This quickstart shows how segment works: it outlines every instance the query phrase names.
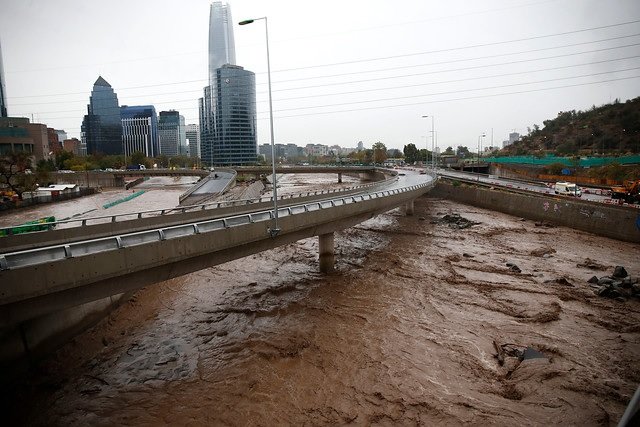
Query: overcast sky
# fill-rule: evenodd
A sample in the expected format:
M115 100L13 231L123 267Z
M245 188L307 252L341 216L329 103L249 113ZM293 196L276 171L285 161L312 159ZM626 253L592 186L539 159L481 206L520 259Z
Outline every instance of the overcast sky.
M355 147L360 140L367 147L380 140L389 148L401 148L410 141L424 148L432 120L422 115L434 116L438 147L465 145L475 152L479 135L486 133L483 145L490 145L493 128L494 145L499 145L513 130L525 134L528 126L556 116L558 112L634 98L640 95L640 1L636 0L327 0L319 1L281 0L230 0L234 22L267 15L269 27L276 142L303 145L310 143ZM0 31L10 116L28 116L77 138L92 86L99 74L113 86L121 105L155 104L157 111L175 109L185 116L187 123L198 123L197 100L206 84L209 0L54 0L0 0ZM263 20L234 28L238 64L256 73L259 143L269 143L265 37Z

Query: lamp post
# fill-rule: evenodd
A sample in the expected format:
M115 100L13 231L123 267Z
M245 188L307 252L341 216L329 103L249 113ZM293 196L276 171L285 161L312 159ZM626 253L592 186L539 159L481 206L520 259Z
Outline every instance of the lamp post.
M431 126L432 146L432 157L431 161L432 165L432 169L435 170L434 153L435 152L434 147L435 142L434 139L434 116L432 115L423 115L422 118L426 118L431 117ZM428 137L427 139L427 152L428 150ZM425 170L426 168L426 158L425 160ZM429 131L427 131L428 135Z
M268 230L271 237L277 236L280 230L278 224L277 190L275 158L274 133L273 119L272 96L271 84L270 63L268 32L268 21L266 16L262 17L240 21L238 25L245 25L250 24L257 20L264 20L265 24L266 52L267 56L268 84L269 111L270 117L270 134L271 144L272 166L272 179L273 193L274 215L274 226Z
M478 145L477 150L478 148L477 161L477 169L476 171L478 175L477 176L477 181L479 181L480 173L479 165L480 167L480 160L481 148L482 144L481 139L485 137L485 133L483 132L482 134L478 136Z

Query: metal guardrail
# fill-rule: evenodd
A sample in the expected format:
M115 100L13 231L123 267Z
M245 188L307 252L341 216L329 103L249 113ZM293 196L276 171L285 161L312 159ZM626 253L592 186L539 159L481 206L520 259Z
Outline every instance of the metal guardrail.
M266 210L257 212L203 221L124 234L102 238L21 251L0 255L0 270L31 266L74 257L114 250L137 245L193 235L270 220L275 216L273 210ZM278 208L278 216L283 217L330 208L403 193L433 185L436 181L431 181L426 183L395 189L318 201Z
M453 175L444 175L443 173L442 177L451 180L455 180L466 183L488 187L497 187L517 192L530 193L540 195L544 195L552 197L557 197L576 200L576 197L561 194L557 194L551 189L547 188L544 190L534 190L522 187L516 184L509 184L507 183L503 184L489 183L475 180L471 178L466 178ZM594 200L588 199L577 199L578 200L589 203L612 205L624 207L633 208L640 210L640 204L621 203L617 200L609 199Z

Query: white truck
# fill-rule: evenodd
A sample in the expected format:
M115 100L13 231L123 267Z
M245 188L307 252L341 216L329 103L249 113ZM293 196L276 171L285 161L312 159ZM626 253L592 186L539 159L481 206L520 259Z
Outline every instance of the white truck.
M555 194L566 195L570 196L581 197L581 191L579 187L575 183L563 182L556 182L554 186L554 190Z

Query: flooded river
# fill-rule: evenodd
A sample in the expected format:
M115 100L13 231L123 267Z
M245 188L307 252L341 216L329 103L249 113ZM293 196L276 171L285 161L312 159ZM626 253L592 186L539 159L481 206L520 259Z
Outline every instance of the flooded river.
M317 274L317 239L306 240L145 288L107 318L66 345L15 390L11 421L36 425L276 425L288 424L479 425L615 425L640 381L640 300L615 301L596 296L586 282L592 275L608 276L616 265L624 265L631 275L639 275L638 246L564 228L537 226L534 222L443 200L421 198L416 201L416 215L408 217L394 210L336 235L336 273L328 276ZM479 224L459 231L435 220L453 212ZM493 340L506 352L503 367L497 362ZM517 355L529 347L540 357L519 361ZM576 266L587 258L597 260L596 269ZM505 265L514 262L521 273Z

